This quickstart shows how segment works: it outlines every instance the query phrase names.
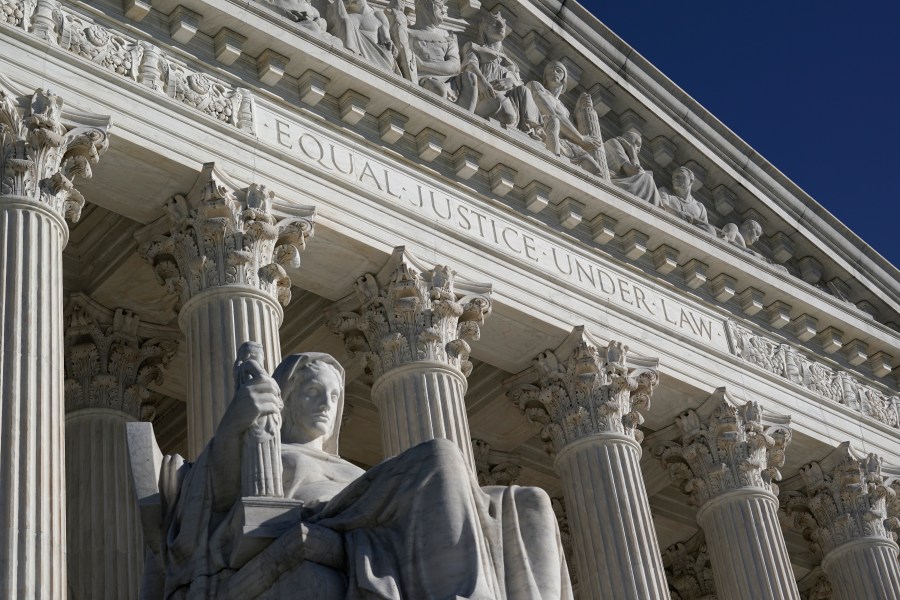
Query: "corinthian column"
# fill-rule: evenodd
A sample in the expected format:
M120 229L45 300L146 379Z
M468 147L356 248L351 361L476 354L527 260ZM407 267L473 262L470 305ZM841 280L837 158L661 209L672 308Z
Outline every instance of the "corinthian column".
M440 438L452 440L458 445L471 469L476 472L464 399L468 375L472 369L468 340L478 340L483 319L490 313L490 285L470 283L445 266L426 267L402 248L398 247L378 274L365 274L356 281L354 294L339 302L330 313L329 326L336 333L341 334L351 354L363 353L367 370L374 379L371 395L381 414L382 446L387 458L425 441Z
M786 483L782 500L787 512L803 531L812 551L823 558L821 565L832 585L832 597L836 600L854 600L868 598L883 600L900 600L900 567L898 563L898 546L889 530L900 525L895 518L888 519L887 502L895 497L895 491L886 485L881 471L882 459L874 454L865 455L857 452L846 442L840 445L821 461L813 462L802 468L799 475Z
M26 98L15 98L5 80L0 81L0 274L0 501L0 598L63 599L66 595L65 560L65 510L63 400L62 251L69 237L65 217L77 222L84 199L71 183L75 176L91 177L91 166L106 149L109 118L65 109L59 96L40 90Z
M301 251L313 231L315 208L275 202L275 195L256 183L242 188L232 182L211 163L206 163L190 193L171 198L167 204L168 215L138 233L139 253L154 267L158 280L180 298L179 324L185 335L189 360L187 400L188 404L188 453L195 458L211 438L234 392L232 368L238 348L246 341L258 341L263 347L267 371L272 372L282 358L279 331L283 316L282 307L288 304L291 298L290 281L284 267L299 268Z
M508 395L540 430L548 450L555 458L555 468L563 481L568 518L573 538L580 598L667 599L669 594L648 498L639 464L642 434L636 427L644 420L634 409L648 407L652 391L658 380L657 360L630 357L626 363L627 347L617 342L601 345L581 327L577 327L556 350L549 350L537 356L536 365L515 377Z
M68 583L72 600L137 599L144 560L144 548L136 502L127 461L125 423L139 420L142 413L152 412L153 396L147 386L162 383L162 369L175 353L174 330L142 324L136 316L120 309L114 313L80 294L72 297L66 310L65 339L66 477L72 484L67 489L67 541Z
M799 594L777 513L778 505L776 481L781 478L777 468L784 463L784 448L790 440L789 418L770 417L764 421L761 408L755 402L737 406L721 387L698 411L690 410L675 418L681 441L666 443L657 448L657 453L673 480L680 482L691 503L699 508L697 518L707 541L716 589L720 597L737 600L756 600L763 598L799 600ZM712 411L708 418L700 417Z

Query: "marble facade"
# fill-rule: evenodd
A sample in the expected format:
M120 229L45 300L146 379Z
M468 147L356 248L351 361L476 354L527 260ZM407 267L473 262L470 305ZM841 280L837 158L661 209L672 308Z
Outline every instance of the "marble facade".
M341 456L365 471L436 438L481 485L543 488L551 499L577 599L899 599L900 455L900 273L581 7L545 0L418 2L175 0L0 0L0 258L4 266L0 328L0 596L12 598L180 598L150 583L164 551L162 499L177 497L183 462L200 458L242 381L233 363L244 342L258 342L264 372L298 351L331 353L346 372ZM320 556L322 585L347 573L341 533L304 524L293 542ZM244 566L220 597L261 597L286 591L275 575L265 586ZM140 422L153 423L153 435L125 439ZM241 560L265 556L259 541Z

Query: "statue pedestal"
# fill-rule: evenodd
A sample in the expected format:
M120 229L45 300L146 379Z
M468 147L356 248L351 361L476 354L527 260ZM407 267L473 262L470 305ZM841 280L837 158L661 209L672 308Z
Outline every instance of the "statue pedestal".
M243 497L237 504L230 518L230 527L235 541L230 559L231 567L240 568L260 552L274 540L292 528L299 526L301 519L301 511L304 504L300 501L283 498L259 496L260 497Z

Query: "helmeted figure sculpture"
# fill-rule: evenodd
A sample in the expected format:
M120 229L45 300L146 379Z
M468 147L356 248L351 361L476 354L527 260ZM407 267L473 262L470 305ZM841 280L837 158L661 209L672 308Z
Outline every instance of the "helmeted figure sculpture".
M148 569L146 589L157 589L165 600L227 598L390 599L572 599L572 592L556 522L549 498L541 489L512 486L480 487L457 447L447 440L428 441L365 471L337 456L339 425L344 403L344 370L332 356L318 353L295 354L286 358L270 377L263 372L256 349L244 346L234 369L239 386L212 439L193 466L170 456L162 461L163 531L148 535L160 559L157 569Z

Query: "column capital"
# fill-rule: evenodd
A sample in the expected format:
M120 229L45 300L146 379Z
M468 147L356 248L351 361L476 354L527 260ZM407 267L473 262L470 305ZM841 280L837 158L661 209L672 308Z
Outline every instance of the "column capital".
M236 184L213 163L205 163L191 191L172 197L166 204L167 214L138 232L138 253L153 266L158 282L177 295L181 305L207 290L228 285L241 285L254 288L285 307L291 300L291 282L286 269L300 267L300 254L314 230L315 208L280 201L263 185L253 183L245 187Z
M65 378L65 408L67 413L83 409L94 408L116 410L141 420L152 418L153 409L152 396L149 386L161 384L164 369L177 350L176 331L171 328L141 323L139 318L129 311L121 309L111 310L82 294L72 294L64 312Z
M724 388L719 388L696 410L692 409L682 413L675 420L676 440L659 444L654 451L673 481L680 482L682 491L688 495L692 504L702 507L710 500L728 492L744 489L766 490L777 496L778 488L775 482L782 478L778 468L784 464L786 447L791 438L790 417L765 415L757 402L740 403Z
M520 460L515 454L492 449L489 443L479 439L473 439L472 444L477 477L480 486L499 485L515 485L522 471Z
M446 266L427 266L401 246L395 248L391 256L378 273L367 273L358 278L352 294L339 301L326 314L328 326L336 334L341 335L351 355L362 354L366 362L366 368L376 380L396 367L421 361L442 363L457 369L467 376L472 370L469 341L480 339L480 329L491 310L491 285L472 282Z
M716 591L712 568L704 534L700 531L684 542L679 542L668 547L663 554L663 562L670 587L677 592L677 597L681 600L716 600Z
M88 178L92 176L91 164L96 164L108 147L108 131L111 126L111 117L79 111L65 106L62 98L46 90L38 89L29 95L20 95L13 91L13 84L0 76L0 187L0 197L17 197L45 206L61 219L67 218L77 223L85 200L72 183L76 177Z
M644 421L637 408L649 409L651 395L658 381L658 360L628 354L628 347L617 341L600 342L581 326L577 326L555 350L547 350L536 357L534 366L507 381L507 395L531 422L538 427L550 453L558 453L568 444L593 434L607 433L624 435L640 442L644 435L636 428Z
M892 542L894 538L893 529L898 529L900 521L888 517L888 506L897 495L885 481L882 471L882 458L874 453L863 454L852 447L848 441L839 445L824 458L801 467L799 475L786 482L782 503L788 515L802 531L814 553L824 557L843 544L867 538Z

